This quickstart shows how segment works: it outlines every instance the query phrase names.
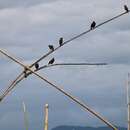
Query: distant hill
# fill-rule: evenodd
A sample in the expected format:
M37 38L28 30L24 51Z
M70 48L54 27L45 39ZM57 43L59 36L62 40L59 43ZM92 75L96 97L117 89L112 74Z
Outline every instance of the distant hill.
M74 126L58 126L52 129L53 130L111 130L111 128L105 127L88 127ZM117 129L122 130L128 130L126 128L120 127Z

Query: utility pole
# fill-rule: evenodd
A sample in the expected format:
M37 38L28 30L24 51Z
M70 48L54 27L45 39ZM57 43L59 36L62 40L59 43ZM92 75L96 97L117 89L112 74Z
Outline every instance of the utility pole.
M48 130L48 113L49 105L47 103L45 106L45 111L44 124L44 130Z
M127 112L128 116L127 114L128 122L128 130L130 130L130 100L129 93L130 79L130 73L128 73L127 86L127 102L128 114Z

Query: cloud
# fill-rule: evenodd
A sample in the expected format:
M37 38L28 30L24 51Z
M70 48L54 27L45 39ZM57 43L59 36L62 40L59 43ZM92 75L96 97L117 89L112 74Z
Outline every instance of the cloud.
M128 14L108 24L104 25L96 30L66 45L40 63L40 65L47 64L49 59L55 56L56 62L105 62L110 64L108 66L66 67L54 67L50 69L46 69L39 72L43 76L47 77L56 84L63 88L68 92L74 95L100 113L110 121L121 126L126 126L126 119L125 115L126 111L126 101L124 88L127 74L130 70L129 64L130 59L129 57L130 53L129 40L130 27L129 25L130 19ZM53 44L55 48L58 44L58 41L61 36L66 40L90 28L91 21L95 20L98 24L124 11L123 6L125 3L120 0L111 1L105 0L98 1L82 0L76 0L34 1L14 1L16 0L9 1L0 1L1 8L0 13L0 48L4 48L6 50L12 55L16 57L21 61L27 64L42 56L44 54L49 51L48 44ZM96 124L99 125L104 125L92 116L80 109L80 107L54 89L34 76L30 76L18 85L14 91L9 95L7 97L0 106L0 129L8 129L6 123L10 118L9 129L19 129L23 128L21 122L23 122L22 117L21 102L24 100L27 105L29 113L31 129L42 129L42 122L44 114L43 111L43 107L45 103L50 103L50 108L49 119L51 128L57 125L67 124L92 125ZM20 66L15 64L1 55L0 56L0 70L1 74L0 79L1 83L0 90L5 89L11 81L17 76L18 72L23 70ZM18 125L14 126L17 121Z
M22 0L24 1L16 0L11 0L13 1L7 0L1 0L0 3L0 9L9 8L25 7L33 6L38 4L52 2L57 1L55 0L36 0L38 1L32 0Z

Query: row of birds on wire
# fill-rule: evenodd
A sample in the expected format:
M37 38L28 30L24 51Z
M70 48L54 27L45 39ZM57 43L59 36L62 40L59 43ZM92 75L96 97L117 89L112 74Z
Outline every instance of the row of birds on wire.
M93 30L96 26L96 22L94 21L93 21L90 26L90 29ZM59 46L62 46L64 42L63 38L62 36L59 40ZM48 65L50 65L54 63L55 62L55 58L53 57L50 61L49 59ZM53 45L48 45L48 46L50 50L50 51L54 51L55 49ZM40 66L39 67L39 63L35 63L35 65L34 65L36 70L38 70ZM124 5L124 10L127 12L129 12L128 6L126 5ZM26 73L27 69L25 67L24 74L25 72L25 77L27 77Z
M48 65L50 65L54 63L55 62L55 58L53 57L50 61L49 59ZM62 36L59 40L59 45L62 46L64 42L63 39L63 38ZM40 66L39 63L35 63L34 67L35 67L36 70L38 70ZM52 45L48 45L48 46L50 50L50 51L54 51L54 46ZM25 77L26 79L27 76L27 71L26 67L24 71Z

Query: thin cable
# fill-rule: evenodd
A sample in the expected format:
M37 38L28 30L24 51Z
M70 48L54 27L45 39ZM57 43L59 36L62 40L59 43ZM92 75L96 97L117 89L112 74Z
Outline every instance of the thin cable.
M103 122L108 126L114 130L118 130L117 129L115 126L105 119L103 117L93 110L88 106L82 102L78 99L74 97L70 94L65 91L65 90L60 87L59 87L53 83L51 82L46 78L45 78L37 73L33 71L33 70L26 66L18 60L15 58L9 55L4 51L0 49L0 52L4 55L8 57L10 59L17 63L31 72L42 80L49 84L50 85L54 88L61 92L62 93L73 101L81 106L84 110L88 111L96 117Z
M43 69L52 67L61 66L98 66L109 65L106 63L56 63L54 64L46 65L42 66L37 69L34 70L35 72L40 70ZM29 72L28 71L27 76L33 73Z
M57 66L96 66L109 65L106 63L54 63L56 64L47 65L40 67L39 70L43 68L45 68Z

